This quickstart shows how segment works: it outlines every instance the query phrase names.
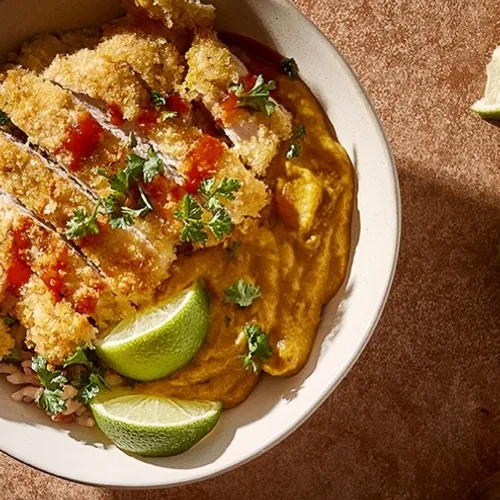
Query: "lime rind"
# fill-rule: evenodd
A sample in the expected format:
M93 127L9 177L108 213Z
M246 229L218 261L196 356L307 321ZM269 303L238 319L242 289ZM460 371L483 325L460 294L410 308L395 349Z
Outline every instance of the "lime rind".
M129 390L114 390L103 398L98 398L90 405L97 424L106 436L120 449L143 456L155 457L176 455L189 449L197 443L213 429L219 420L222 409L222 404L218 402L204 401L192 401L134 393ZM113 397L113 393L117 393L117 397Z
M487 64L487 80L484 97L475 103L471 108L471 110L483 119L492 120L500 120L500 47L497 47L493 53L491 61Z

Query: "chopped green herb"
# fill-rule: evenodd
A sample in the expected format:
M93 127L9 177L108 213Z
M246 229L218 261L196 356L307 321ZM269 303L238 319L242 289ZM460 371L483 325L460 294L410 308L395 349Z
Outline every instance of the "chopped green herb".
M233 241L230 246L226 249L230 256L235 259L237 258L237 252L241 245L241 242L237 241Z
M298 140L302 138L306 135L306 128L304 124L300 124L297 129L294 135L294 139L297 139L290 146L289 150L286 154L286 159L290 160L297 157L301 155L302 145Z
M79 402L86 405L90 403L103 389L110 389L110 386L106 382L102 376L98 373L93 372L89 375L87 384L80 388L77 394L74 399Z
M47 361L43 356L37 355L32 358L32 369L37 373L39 381L43 389L37 399L37 402L42 409L48 413L55 415L65 410L66 408L66 403L63 398L63 386L67 383L67 379L64 376L61 371L50 371L47 367Z
M0 110L0 126L6 125L10 124L10 119L8 116L4 111Z
M306 126L303 124L299 124L294 135L295 139L299 139L303 138L306 134Z
M250 306L253 302L253 301L261 296L261 292L260 287L252 284L240 278L240 280L226 288L224 301L231 304L235 304L242 308Z
M3 318L3 320L4 324L8 327L13 326L16 322L17 324L17 319L14 317L8 314Z
M292 143L289 149L286 154L286 159L290 160L299 156L301 151L301 145L298 143Z
M65 234L68 239L79 239L91 235L96 235L100 233L100 228L97 222L97 215L101 204L99 201L92 212L89 216L85 209L81 207L75 210L72 217L67 222L67 229Z
M158 92L154 90L150 92L150 98L151 102L155 107L159 108L165 106L167 102L165 97L164 97Z
M108 179L110 178L109 173L106 169L102 168L98 168L97 171L98 174Z
M176 210L174 216L184 222L184 227L179 238L181 242L190 242L194 243L198 242L204 244L208 240L208 236L204 229L205 226L202 220L203 212L203 208L193 196L188 194L183 197L180 210Z
M202 181L199 190L200 195L205 198L205 208L210 211L217 211L224 208L219 198L224 198L231 201L235 200L235 193L239 191L242 185L241 181L235 179L225 178L222 179L216 188L216 183L214 178L207 178Z
M63 391L60 389L50 390L45 388L39 395L36 401L42 410L52 415L56 415L66 410L66 403L63 397Z
M276 104L271 99L270 92L276 88L276 83L272 80L266 83L262 75L259 75L252 89L246 92L243 82L232 86L231 89L238 99L237 104L238 107L247 107L264 113L268 116L272 115L276 109Z
M248 347L248 354L242 357L242 361L245 369L253 368L255 373L258 369L257 359L262 362L268 361L272 354L272 350L270 346L268 334L261 330L261 328L257 325L254 324L245 326L243 332L246 336Z
M63 368L76 364L85 366L91 369L93 366L91 362L88 358L83 348L80 345L76 350L74 354L66 359L63 365Z
M215 213L212 219L208 224L209 227L215 236L219 240L223 240L224 236L230 234L233 228L233 223L231 218L228 213L224 208L219 208Z
M160 117L161 121L165 121L178 117L179 113L176 111L165 111L167 112L163 112Z
M294 80L298 77L298 67L296 62L294 58L285 58L280 61L280 64L282 68L284 73L289 79L293 81Z
M154 151L153 148L149 148L148 157L144 162L142 169L143 173L143 179L145 183L151 183L156 176L162 172L164 165L157 152Z

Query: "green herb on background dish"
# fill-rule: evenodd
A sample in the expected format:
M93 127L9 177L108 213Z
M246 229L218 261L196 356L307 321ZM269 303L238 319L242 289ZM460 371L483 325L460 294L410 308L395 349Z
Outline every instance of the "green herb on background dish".
M290 80L294 81L298 76L298 67L296 62L294 58L285 58L280 61L280 64L284 73Z
M259 367L257 360L261 362L265 362L272 356L272 350L270 346L268 334L263 331L258 325L253 324L245 326L243 332L247 340L248 352L245 356L242 356L242 361L245 369L253 368L255 373Z
M224 302L237 305L242 308L249 307L257 298L261 297L261 292L260 287L252 284L240 278L240 280L226 288Z
M68 382L61 371L52 371L47 369L47 361L42 355L37 355L32 358L32 369L37 375L40 383L43 389L38 396L36 400L41 409L52 415L56 415L66 409L66 403L63 397L63 386Z
M237 257L237 252L241 245L241 242L237 241L233 241L230 245L230 246L226 248L226 250L230 256L231 258L236 259Z
M294 143L293 141L286 155L286 159L290 160L299 156L300 156L302 150L302 146L299 141L306 135L306 128L304 124L300 124L297 128L294 137Z
M270 92L276 89L276 83L272 80L266 83L263 76L259 75L252 89L246 90L243 83L241 83L231 86L231 89L237 98L237 106L249 108L262 112L267 116L272 115L276 109L276 104L271 99Z
M67 222L65 234L68 239L80 239L92 235L96 235L100 233L100 228L97 222L97 215L101 205L99 201L95 206L92 213L89 215L84 207L76 208L72 216Z

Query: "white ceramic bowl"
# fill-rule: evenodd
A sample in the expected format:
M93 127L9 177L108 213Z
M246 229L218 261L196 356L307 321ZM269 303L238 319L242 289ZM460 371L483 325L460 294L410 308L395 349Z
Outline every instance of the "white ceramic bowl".
M297 10L284 0L217 0L220 28L252 37L297 60L302 76L320 100L336 129L339 139L355 164L358 182L355 250L348 282L340 293L325 309L324 317L309 361L300 374L288 379L264 377L247 401L236 408L225 412L215 431L198 445L183 455L166 459L139 459L128 455L111 446L98 431L88 431L75 426L62 427L54 425L32 406L14 403L9 399L13 386L0 385L0 449L23 462L58 476L85 483L119 487L164 487L196 481L216 475L249 461L273 447L303 423L323 402L351 368L370 338L385 303L393 276L399 244L400 223L398 183L390 151L380 124L360 84L342 57L322 34ZM117 2L100 0L0 0L0 55L39 31L72 28L105 21L117 12Z

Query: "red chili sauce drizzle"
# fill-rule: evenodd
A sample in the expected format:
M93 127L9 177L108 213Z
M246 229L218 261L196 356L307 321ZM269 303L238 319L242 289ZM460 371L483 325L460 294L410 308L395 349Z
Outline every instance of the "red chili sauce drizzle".
M90 294L80 298L75 305L75 309L78 313L89 316L95 313L96 310L100 292L101 292L106 288L102 283L98 283L93 285L93 289L97 292L95 295L90 295Z
M88 158L93 154L100 142L103 130L99 123L87 112L76 125L72 127L67 138L63 144L63 148L72 154L73 159L70 165L70 170L75 171L80 167L82 161Z
M186 183L185 188L188 194L193 194L197 193L202 181L216 173L218 164L222 156L224 149L222 143L217 139L211 136L204 134L202 137L189 152L186 157L185 163L186 167Z
M23 232L25 231L26 227L21 227L12 232L13 241L12 246L12 260L9 268L7 272L7 282L9 287L14 291L18 291L22 286L28 282L33 271L27 261L27 257L24 251L29 248L29 240Z
M63 248L58 257L57 261L47 269L47 271L43 274L42 279L46 286L51 292L56 303L61 301L64 296L62 291L63 289L63 279L65 274L66 266L67 248Z
M110 120L112 124L118 127L123 125L125 121L122 111L118 104L114 103L110 103L109 106Z

